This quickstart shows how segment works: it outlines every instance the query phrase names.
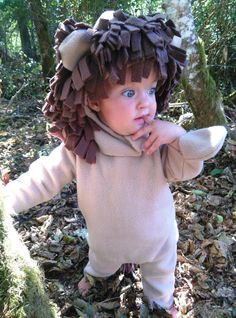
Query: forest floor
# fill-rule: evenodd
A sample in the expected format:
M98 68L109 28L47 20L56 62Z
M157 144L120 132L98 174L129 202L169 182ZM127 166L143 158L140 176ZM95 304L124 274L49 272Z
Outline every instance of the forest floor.
M236 273L235 265L236 245L235 235L236 231L236 208L235 201L236 179L236 142L233 136L234 124L236 120L234 107L227 107L226 111L231 131L223 148L216 158L206 161L204 170L200 176L190 181L172 184L171 187L175 200L177 219L180 235L178 246L178 260L176 270L176 280L175 301L182 313L183 317L216 318L231 318L236 317ZM63 188L60 194L48 202L31 209L15 217L14 224L32 256L40 265L43 269L45 274L45 285L50 297L60 307L60 313L63 318L88 317L144 317L162 317L161 313L149 311L143 299L142 288L138 267L133 274L125 274L118 272L105 283L101 281L91 281L93 286L89 295L84 298L79 295L77 285L83 275L83 268L87 261L86 225L77 205L75 183L73 182ZM40 156L47 154L59 143L46 134L46 123L40 112L41 104L34 100L30 101L19 102L5 112L7 101L0 100L0 168L5 178L14 179L27 169L30 163ZM175 121L184 109L170 109L170 114Z

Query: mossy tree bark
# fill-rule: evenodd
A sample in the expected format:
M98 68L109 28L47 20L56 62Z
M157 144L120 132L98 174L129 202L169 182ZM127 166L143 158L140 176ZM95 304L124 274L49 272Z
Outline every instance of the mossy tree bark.
M25 19L20 16L17 17L17 22L20 34L22 49L26 56L30 58L35 58L35 53L32 48L31 42L30 35L27 25L27 20Z
M207 65L207 58L205 53L204 44L198 36L195 30L194 21L191 8L191 0L182 0L178 1L172 0L163 0L163 7L168 17L172 19L181 33L182 39L183 41L182 46L187 52L187 59L188 61L183 73L182 82L185 92L186 97L192 110L194 117L194 126L198 128L209 126L211 125L226 124L226 119L223 108L223 100L221 94L209 72Z
M0 25L0 37L1 41L0 42L2 42L0 46L0 61L4 64L12 60L12 59L9 54L8 49L6 35L6 31L4 27L5 26ZM0 78L1 80L1 76Z
M30 256L28 249L23 243L13 225L10 213L11 211L4 206L3 197L0 184L0 317L9 318L59 318L60 316L57 309L57 306L51 302L47 296L45 291L42 273L37 264Z
M30 0L29 3L31 9L32 17L34 24L37 36L39 47L41 59L43 75L45 80L49 79L47 78L53 76L54 70L53 46L52 40L49 33L48 24L41 1L39 0Z

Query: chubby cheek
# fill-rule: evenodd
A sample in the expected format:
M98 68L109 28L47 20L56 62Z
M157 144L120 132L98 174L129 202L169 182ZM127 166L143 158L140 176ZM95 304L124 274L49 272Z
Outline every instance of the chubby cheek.
M111 128L113 129L118 125L120 124L121 120L121 116L119 112L114 109L112 110L107 110L106 112L102 111L99 114L100 119L107 125Z
M157 109L156 100L153 104L152 108L151 106L151 111L150 112L153 118L153 120L156 115Z
M153 120L157 114L158 116L157 112L157 108L155 107L153 110L152 114Z
M109 116L110 122L113 126L114 128L116 127L118 128L123 126L126 121L129 117L130 116L128 112L124 110L123 112L120 108L118 111L115 111Z
M131 119L133 118L129 111L123 109L123 112L120 107L118 111L118 108L117 111L113 110L112 112L108 113L105 114L105 121L108 126L114 131L119 134L124 135L128 135L131 133L130 130Z
M107 118L109 118L113 121L121 121L125 119L127 119L132 116L132 108L128 105L116 104L116 105L106 113Z

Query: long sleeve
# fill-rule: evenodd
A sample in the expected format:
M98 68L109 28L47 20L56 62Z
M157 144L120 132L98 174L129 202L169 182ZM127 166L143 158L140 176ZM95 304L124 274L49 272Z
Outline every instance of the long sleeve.
M6 185L5 189L6 203L9 206L13 208L16 213L26 210L40 203L47 201L57 194L64 185L72 181L75 176L75 157L73 153L67 150L63 144L54 149L49 156L43 156L31 164L28 171L15 180Z
M165 175L168 181L181 181L190 179L195 177L201 172L203 165L204 160L210 159L216 155L223 145L225 138L227 133L225 127L221 126L215 126L206 128L190 131L178 138L172 143L168 145L164 145L161 150L162 161Z

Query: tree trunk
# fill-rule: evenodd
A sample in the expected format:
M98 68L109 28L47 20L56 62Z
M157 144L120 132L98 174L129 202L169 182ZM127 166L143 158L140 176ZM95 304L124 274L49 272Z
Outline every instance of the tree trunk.
M37 49L36 42L37 42L36 37L36 35L34 31L34 27L32 25L29 29L31 42L32 44L32 48L34 59L36 62L40 62L40 55Z
M45 81L49 79L47 78L53 76L54 70L54 59L53 44L49 33L47 20L44 13L42 5L40 1L41 0L30 0L29 2L31 10L32 16L36 31L39 47L41 59L43 75Z
M12 219L10 215L12 211L4 205L3 198L3 190L0 183L0 272L1 282L0 305L0 317L23 318L55 318L59 317L58 308L55 304L50 301L45 291L42 272L35 261L31 258L28 250L21 240L13 225Z
M207 61L205 53L204 44L198 36L195 30L194 21L191 8L191 0L182 0L178 1L174 0L163 0L163 7L169 19L172 19L181 33L183 42L182 46L187 52L187 59L188 61L183 73L182 82L185 92L186 97L192 110L194 117L194 126L199 128L209 126L211 125L226 124L226 118L224 114L222 97L220 92L217 88L214 80L210 74L207 65Z
M35 58L34 53L32 49L30 37L29 31L27 27L27 21L19 16L17 18L17 22L20 34L22 49L22 50L27 57L30 58Z
M0 46L0 61L3 65L4 64L12 60L12 59L8 53L7 43L6 36L6 32L3 26L0 25L0 42L2 42Z

